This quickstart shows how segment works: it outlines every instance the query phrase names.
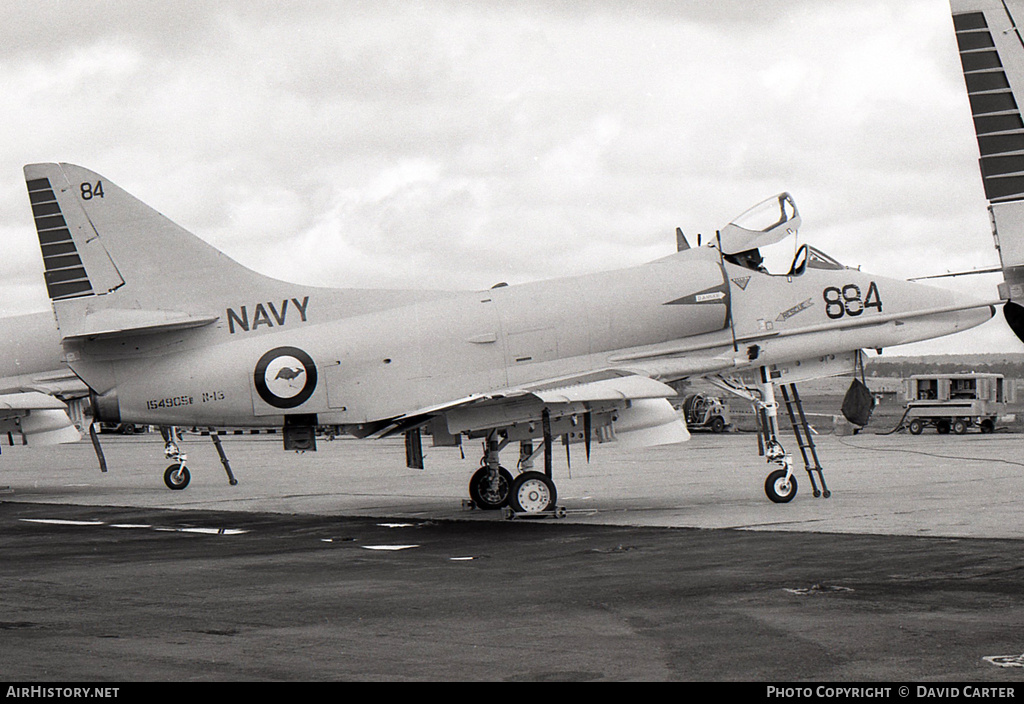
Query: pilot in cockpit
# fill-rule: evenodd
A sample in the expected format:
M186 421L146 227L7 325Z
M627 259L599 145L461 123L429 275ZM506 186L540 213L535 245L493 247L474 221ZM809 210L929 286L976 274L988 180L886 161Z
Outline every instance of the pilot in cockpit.
M749 269L766 273L767 271L763 264L763 258L758 248L755 248L734 254L723 256L726 260Z

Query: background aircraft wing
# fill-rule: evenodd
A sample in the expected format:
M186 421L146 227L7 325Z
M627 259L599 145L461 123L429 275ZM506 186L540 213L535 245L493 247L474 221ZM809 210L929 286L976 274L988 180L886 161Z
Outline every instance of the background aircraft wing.
M71 421L67 412L67 406L57 398L41 391L27 391L12 393L0 394L0 432L18 432L24 435L29 445L45 445L71 442L75 442L81 439L81 434Z

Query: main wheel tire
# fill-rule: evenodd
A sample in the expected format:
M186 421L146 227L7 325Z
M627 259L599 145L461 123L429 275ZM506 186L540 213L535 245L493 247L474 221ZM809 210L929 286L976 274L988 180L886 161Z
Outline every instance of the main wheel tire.
M164 481L167 487L173 490L183 490L189 485L190 479L190 473L187 467L183 465L171 464L166 470L164 476Z
M908 427L909 431L912 435L920 435L923 431L924 426L922 422L918 419L913 419L910 423Z
M775 503L787 503L793 499L797 493L798 487L795 476L790 476L788 480L786 478L787 472L783 469L772 471L768 476L765 483L765 490L766 494L771 501Z
M536 514L554 510L557 499L557 490L551 479L541 472L529 471L518 475L513 482L509 504L515 513Z
M476 507L485 510L498 510L508 505L513 479L511 473L503 467L499 467L497 487L492 487L488 479L488 467L482 467L472 476L469 486L469 494Z
M967 422L961 419L957 419L953 424L952 428L954 433L960 435L965 434L967 430Z

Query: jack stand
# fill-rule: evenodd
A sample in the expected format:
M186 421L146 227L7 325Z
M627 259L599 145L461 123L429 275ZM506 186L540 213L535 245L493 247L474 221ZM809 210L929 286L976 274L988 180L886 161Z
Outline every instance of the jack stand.
M104 454L101 447L95 423L89 423L89 433L91 441L99 462L101 473L107 473L107 466Z
M230 466L228 459L223 449L219 436L215 432L211 433L211 437L227 475L229 480L229 485L234 486L238 484L238 482L233 475Z
M504 507L504 516L507 520L524 519L555 518L564 518L567 514L567 510L563 507L558 506L546 511L527 513L514 511L511 507Z

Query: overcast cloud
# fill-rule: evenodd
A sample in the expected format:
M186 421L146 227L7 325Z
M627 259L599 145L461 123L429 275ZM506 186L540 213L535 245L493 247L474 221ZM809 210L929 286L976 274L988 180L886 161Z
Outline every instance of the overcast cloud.
M711 234L749 206L784 189L793 193L804 220L801 238L849 265L900 278L995 265L995 256L977 165L977 153L946 0L720 2L123 2L5 2L0 10L0 95L3 102L0 149L1 315L48 308L21 168L32 161L67 161L96 170L245 265L272 276L314 285L474 289L641 263L674 251L674 228ZM999 318L967 336L904 348L904 352L1021 351ZM994 299L998 276L979 276L942 283Z

